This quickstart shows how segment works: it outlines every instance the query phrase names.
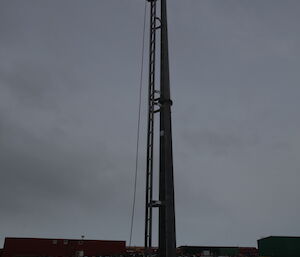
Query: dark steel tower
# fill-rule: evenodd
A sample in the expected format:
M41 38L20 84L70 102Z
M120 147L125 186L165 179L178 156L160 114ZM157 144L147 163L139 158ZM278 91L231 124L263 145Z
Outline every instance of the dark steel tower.
M161 11L160 18L156 16L157 0L147 0L150 4L150 38L149 61L149 82L148 115L147 161L146 188L145 237L145 254L147 256L152 246L152 207L159 207L159 257L176 257L176 252L175 212L174 197L173 159L172 146L171 108L172 104L170 93L169 64L168 37L167 12L166 0L160 0L161 4L160 11ZM159 149L160 153L159 162L159 201L153 201L153 156L154 116L155 112L160 114L160 129L159 133L160 143ZM160 29L160 90L155 90L155 76L156 38L156 31Z

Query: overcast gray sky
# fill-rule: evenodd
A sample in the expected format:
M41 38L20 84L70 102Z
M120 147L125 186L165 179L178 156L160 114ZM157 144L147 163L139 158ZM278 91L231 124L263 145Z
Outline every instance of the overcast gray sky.
M70 0L1 0L0 5L0 132L0 245L6 236L27 237L58 237L77 238L84 234L86 238L101 239L128 240L133 186L138 94L144 0L92 0L88 1ZM299 213L300 181L300 129L299 101L300 95L300 15L300 2L296 0L226 0L169 0L169 21L171 86L173 101L173 128L177 232L178 245L227 245L256 246L256 240L267 235L300 235ZM146 119L146 75L143 93L143 108L137 206L133 240L134 245L143 245L145 151Z

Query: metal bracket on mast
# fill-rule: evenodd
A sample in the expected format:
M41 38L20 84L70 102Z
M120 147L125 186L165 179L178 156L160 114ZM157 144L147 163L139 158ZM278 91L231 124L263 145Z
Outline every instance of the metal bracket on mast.
M165 204L161 201L157 200L155 201L153 201L155 200L151 201L149 205L152 207L161 207Z
M167 99L160 99L159 102L161 105L166 104L170 105L171 107L173 105L173 101L170 99L165 100Z
M159 21L159 26L157 26L156 25L155 30L161 29L161 19L158 17L156 17L155 20L158 21Z

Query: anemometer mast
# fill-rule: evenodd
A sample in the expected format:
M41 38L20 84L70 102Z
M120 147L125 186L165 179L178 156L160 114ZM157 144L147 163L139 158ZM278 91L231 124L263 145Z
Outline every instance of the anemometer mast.
M172 138L171 115L171 109L172 103L170 95L169 61L168 38L167 13L167 5L165 0L148 0L150 7L150 21L149 54L149 77L148 100L148 119L147 142L147 157L146 180L146 194L145 217L145 255L147 256L151 253L152 243L152 226L153 208L159 208L159 225L158 229L159 233L159 257L176 257L176 243L175 220L174 189L173 166ZM159 128L159 200L153 200L153 174L154 130L154 122L156 114L159 115L160 124ZM157 33L160 30L160 86L159 90L155 88L156 74ZM157 16L157 1L161 2L160 11L160 17Z

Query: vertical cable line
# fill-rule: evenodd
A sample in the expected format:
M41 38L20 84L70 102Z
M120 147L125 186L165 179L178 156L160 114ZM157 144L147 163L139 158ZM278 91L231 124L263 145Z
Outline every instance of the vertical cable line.
M132 207L131 218L130 231L130 235L129 246L131 246L132 242L133 229L135 212L136 199L137 183L138 168L139 158L140 131L141 115L141 104L142 92L143 80L144 62L145 42L146 19L147 2L145 2L144 13L143 29L142 48L142 56L141 63L140 76L139 93L138 114L137 131L136 150L135 165L134 186L133 198Z

